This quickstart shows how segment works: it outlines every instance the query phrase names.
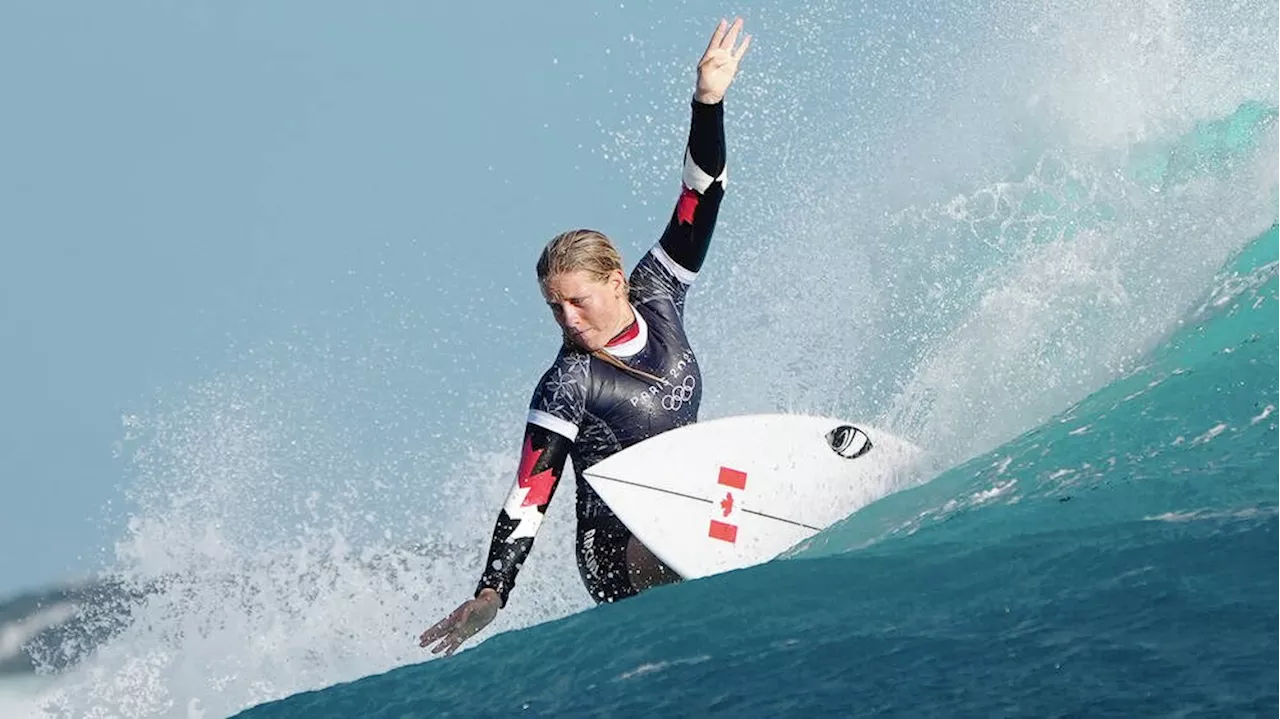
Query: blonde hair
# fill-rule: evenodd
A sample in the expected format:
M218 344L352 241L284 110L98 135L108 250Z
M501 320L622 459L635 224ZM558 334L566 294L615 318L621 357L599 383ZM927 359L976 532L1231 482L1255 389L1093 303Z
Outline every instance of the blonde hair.
M605 281L614 269L622 272L622 259L620 253L609 238L598 231L587 229L577 229L561 233L548 242L537 263L537 277L540 283L553 276L568 272L583 271L598 281Z

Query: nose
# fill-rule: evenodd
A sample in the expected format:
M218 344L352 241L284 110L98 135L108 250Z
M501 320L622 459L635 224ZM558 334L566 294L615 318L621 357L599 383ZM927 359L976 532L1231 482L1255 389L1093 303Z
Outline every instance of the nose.
M580 309L568 303L564 303L557 306L558 310L557 317L562 327L573 331L577 331L583 327L582 318Z

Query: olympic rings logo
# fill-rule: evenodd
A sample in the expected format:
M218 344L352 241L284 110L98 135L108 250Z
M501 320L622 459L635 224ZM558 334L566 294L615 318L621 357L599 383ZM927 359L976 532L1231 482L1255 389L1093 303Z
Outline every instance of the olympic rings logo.
M663 408L668 411L676 411L680 409L693 398L694 390L696 386L696 378L692 375L687 375L680 385L674 387L670 393L662 397L661 403Z

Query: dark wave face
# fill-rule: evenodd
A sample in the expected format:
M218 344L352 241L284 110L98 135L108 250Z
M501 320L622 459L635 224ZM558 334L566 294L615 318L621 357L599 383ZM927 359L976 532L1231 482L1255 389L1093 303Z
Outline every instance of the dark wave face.
M0 676L31 673L37 671L59 671L77 663L97 646L113 637L129 623L133 607L146 596L147 588L116 579L106 579L30 592L9 599L0 604Z

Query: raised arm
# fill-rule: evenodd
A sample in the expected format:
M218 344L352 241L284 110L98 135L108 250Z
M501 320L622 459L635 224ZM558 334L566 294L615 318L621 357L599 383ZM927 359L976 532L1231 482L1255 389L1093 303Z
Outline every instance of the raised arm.
M726 150L723 101L724 95L735 76L741 59L749 46L751 38L748 34L738 43L743 21L737 18L731 26L723 20L719 23L698 65L697 85L694 94L689 135L683 159L681 194L660 240L633 275L633 284L639 284L639 296L669 296L682 308L684 291L694 280L703 265L714 229L726 181Z
M681 194L658 244L666 257L660 257L668 270L688 284L702 267L714 229L724 191L726 158L722 103L705 104L694 99L689 137L684 155Z

